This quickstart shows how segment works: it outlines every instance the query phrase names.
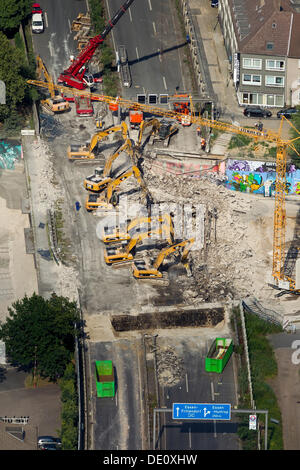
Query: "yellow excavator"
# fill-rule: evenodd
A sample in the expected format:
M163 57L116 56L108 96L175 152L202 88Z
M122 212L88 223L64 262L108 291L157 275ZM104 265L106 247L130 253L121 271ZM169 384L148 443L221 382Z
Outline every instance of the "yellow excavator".
M126 123L122 122L119 126L113 126L104 130L102 130L93 135L92 139L88 145L72 144L68 146L67 153L69 161L78 160L95 160L95 155L93 151L99 142L104 139L108 137L110 134L121 131L123 141L127 140L128 134L128 129Z
M87 211L90 212L99 209L99 208L107 210L112 209L118 204L118 196L116 192L116 188L125 180L134 175L144 193L147 192L139 170L135 165L129 170L128 170L122 174L112 181L100 195L97 193L92 193L87 197L85 205Z
M133 266L133 275L136 279L147 280L163 280L163 273L159 269L163 262L165 258L176 251L180 251L184 248L181 254L181 262L186 269L189 276L191 275L187 258L189 252L195 240L196 239L192 238L183 241L179 243L166 247L161 250L153 264L150 263L145 260L140 260L134 261Z
M127 264L131 262L134 257L132 252L136 245L144 240L144 239L153 237L153 235L163 235L169 244L173 243L172 227L167 224L157 224L156 228L140 233L135 234L127 244L125 244L125 249L123 243L116 245L109 245L105 248L104 255L105 262L109 265L114 265L114 267Z
M37 68L36 72L39 79L42 79L42 75L44 75L44 78L48 84L48 88L50 97L40 101L41 106L49 113L53 115L54 114L62 113L69 110L70 106L69 102L64 99L60 94L56 94L53 81L51 76L48 71L40 56L36 57L37 64Z
M131 156L131 160L133 160L133 152L131 140L127 138L122 146L113 154L108 158L105 164L104 169L100 167L95 169L95 171L93 175L87 177L84 181L84 187L88 190L94 192L100 192L104 190L113 179L109 175L111 170L112 164L116 158L118 158L121 153L126 151Z
M151 217L147 216L142 216L128 221L125 229L113 227L104 227L102 240L104 243L127 242L138 232L141 233L141 230L145 228L146 225L149 231L151 227L151 223L163 223L168 224L170 228L170 232L174 235L173 221L171 216L168 214L163 214Z
M163 119L161 121L155 118L148 121L143 120L140 126L137 143L138 148L141 146L142 137L144 132L147 127L152 126L149 143L152 145L157 141L164 141L164 146L168 146L170 138L174 133L178 131L178 126L171 123ZM144 146L146 141L144 141L143 146Z

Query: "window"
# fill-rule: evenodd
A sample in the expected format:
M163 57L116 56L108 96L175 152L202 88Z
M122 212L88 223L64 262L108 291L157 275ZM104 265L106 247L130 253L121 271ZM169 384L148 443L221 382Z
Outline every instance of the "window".
M276 86L283 87L284 85L284 77L278 76L266 76L265 78L265 82L266 86Z
M284 104L284 96L282 95L267 95L267 105L269 106L282 107Z
M262 61L261 59L249 58L243 58L243 68L247 68L258 69L260 70L262 67Z
M258 93L243 93L242 97L243 103L244 104L252 104L259 105L263 104L263 95Z
M279 60L267 59L266 62L266 70L285 70L285 63L283 60Z
M243 74L242 78L243 80L243 84L258 85L258 86L261 85L261 75Z
M274 45L274 44L270 42L269 41L266 45L267 50L272 50Z

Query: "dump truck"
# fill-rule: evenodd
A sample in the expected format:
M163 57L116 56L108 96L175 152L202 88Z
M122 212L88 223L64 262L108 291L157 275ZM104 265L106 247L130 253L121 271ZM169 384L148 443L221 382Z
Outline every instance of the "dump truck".
M130 110L129 113L129 117L130 125L131 129L139 129L141 122L142 124L143 118L143 112L139 110Z
M221 373L224 369L233 351L233 343L232 339L228 338L216 338L212 344L207 355L205 359L205 370L208 372L212 372Z
M115 397L115 384L114 369L113 364L111 360L99 360L95 362L95 367L96 387L97 397L101 398L110 397Z

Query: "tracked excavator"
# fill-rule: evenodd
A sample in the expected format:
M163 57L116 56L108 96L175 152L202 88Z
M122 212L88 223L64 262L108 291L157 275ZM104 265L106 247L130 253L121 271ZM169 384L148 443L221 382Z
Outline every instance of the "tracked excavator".
M40 56L36 56L37 66L37 71L36 71L38 79L42 79L42 75L44 75L44 78L48 84L48 88L50 97L40 101L41 106L50 114L56 114L65 112L69 110L70 106L69 102L64 99L61 95L56 93L54 86L53 80L46 67Z
M68 146L67 153L69 161L80 160L93 160L96 158L94 150L98 143L108 137L110 134L121 131L123 140L127 140L128 133L128 129L126 123L122 122L119 126L113 126L104 130L102 130L93 135L89 145L72 144Z
M171 136L178 131L178 126L175 125L163 119L161 121L155 118L148 121L143 120L140 126L137 144L139 148L141 145L142 137L144 132L146 128L152 126L149 143L152 145L157 141L164 141L164 146L168 146ZM143 144L142 147L145 145L146 139Z
M109 157L105 164L104 169L100 167L95 169L95 171L93 175L87 177L84 181L84 186L87 190L98 193L104 190L113 180L110 174L112 164L119 156L123 152L127 152L130 156L133 162L133 150L131 140L127 138L122 146L113 154Z
M142 216L128 221L126 226L124 230L120 227L119 228L113 227L104 227L102 240L104 243L127 242L137 233L141 233L142 230L145 231L145 226L150 230L152 224L158 223L156 222L168 224L170 231L174 237L173 219L169 214L163 214L161 215L151 217L147 216Z
M120 185L121 181L122 182L134 175L138 182L143 192L147 192L139 170L135 165L131 169L123 173L110 183L109 183L107 187L100 195L96 193L92 193L87 197L85 205L87 211L90 212L98 209L109 210L114 208L117 206L119 199L115 189Z
M191 238L178 243L174 244L162 249L153 263L149 262L144 259L134 261L133 266L133 275L136 279L143 280L152 280L156 281L165 280L163 274L159 269L161 266L165 258L171 254L177 251L181 251L181 262L187 270L187 273L190 277L191 273L187 259L188 254L195 240L194 238Z
M104 256L105 262L109 265L114 265L114 267L127 264L131 262L134 257L132 253L137 244L141 242L145 239L153 237L155 235L163 236L169 244L173 243L172 226L165 224L158 223L156 227L144 232L135 234L128 243L123 243L116 245L107 245L104 252Z

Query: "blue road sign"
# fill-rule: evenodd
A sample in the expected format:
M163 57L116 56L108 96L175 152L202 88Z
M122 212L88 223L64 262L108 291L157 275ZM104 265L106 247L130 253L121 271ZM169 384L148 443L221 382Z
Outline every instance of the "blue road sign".
M186 419L203 420L231 420L231 404L209 403L173 403L172 414L172 418L180 420Z

